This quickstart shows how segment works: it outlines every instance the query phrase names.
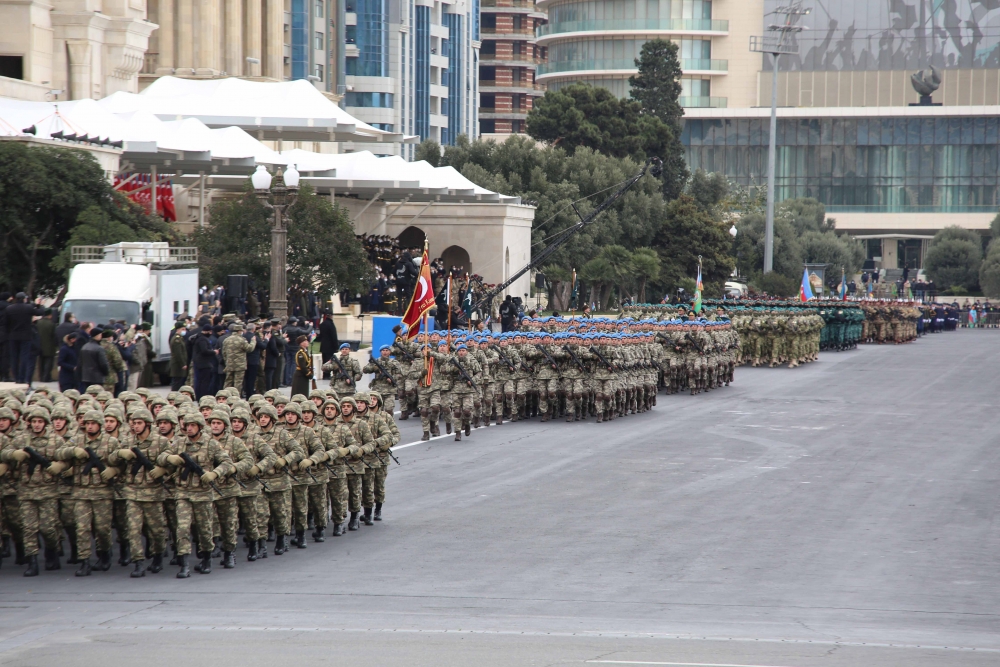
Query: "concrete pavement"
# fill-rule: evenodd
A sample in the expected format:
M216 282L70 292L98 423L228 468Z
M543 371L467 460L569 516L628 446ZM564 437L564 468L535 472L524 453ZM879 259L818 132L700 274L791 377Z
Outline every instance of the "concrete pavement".
M479 429L459 444L447 437L403 448L390 474L384 523L258 563L247 563L241 549L236 569L176 581L172 569L132 581L123 567L75 580L72 566L28 580L8 560L0 571L0 665L96 665L141 658L144 664L272 665L282 657L338 665L441 665L658 664L808 667L815 665L1000 665L1000 575L997 571L998 441L1000 366L995 331L963 330L900 346L865 346L853 352L823 353L819 362L796 369L738 369L734 386L697 397L661 395L655 411L605 424L518 423ZM419 440L419 421L401 422L404 444Z

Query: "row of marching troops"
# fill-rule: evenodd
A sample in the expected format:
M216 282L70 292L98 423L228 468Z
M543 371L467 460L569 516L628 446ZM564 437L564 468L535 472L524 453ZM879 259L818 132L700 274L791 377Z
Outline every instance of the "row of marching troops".
M581 319L549 317L522 321L520 331L497 333L486 331L434 331L410 337L397 326L394 344L381 347L378 358L372 357L362 371L374 374L371 386L385 395L395 394L400 403L400 420L420 417L424 440L441 435L441 420L448 435L454 430L456 441L471 434L471 429L537 417L544 421L562 418L569 422L595 417L598 423L650 410L660 387L671 393L687 390L694 394L731 383L740 340L728 321L667 321L596 318ZM347 352L336 364L346 368ZM334 375L333 386L340 391L339 378Z
M334 537L381 520L387 472L400 434L379 392L352 392L348 397L320 390L290 398L274 390L242 400L237 389L226 389L195 402L193 388L186 386L164 398L145 389L113 396L95 384L82 395L74 389L56 394L41 389L26 397L20 389L0 393L0 517L3 521L3 556L10 557L12 543L18 564L27 565L24 576L38 576L40 544L46 570L60 570L66 534L70 548L67 563L78 565L77 577L111 568L113 537L117 533L120 565L133 565L132 578L161 571L171 546L178 579L190 577L192 552L198 556L192 569L206 575L217 557L226 570L235 567L238 534L242 532L249 562L268 557L268 542L274 542L273 555L307 547L306 531L311 528L314 542L324 542L328 521L332 520Z

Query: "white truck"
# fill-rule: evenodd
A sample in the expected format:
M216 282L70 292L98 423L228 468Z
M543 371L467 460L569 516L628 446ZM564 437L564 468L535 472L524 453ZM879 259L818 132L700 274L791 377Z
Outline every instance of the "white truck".
M169 336L177 315L183 313L193 316L198 309L199 281L197 248L179 247L171 248L167 242L123 242L107 246L75 246L70 250L73 263L59 321L68 313L72 313L78 321L106 325L110 322L124 321L128 325L148 322L152 323L151 338L154 354L154 372L166 373L170 357Z

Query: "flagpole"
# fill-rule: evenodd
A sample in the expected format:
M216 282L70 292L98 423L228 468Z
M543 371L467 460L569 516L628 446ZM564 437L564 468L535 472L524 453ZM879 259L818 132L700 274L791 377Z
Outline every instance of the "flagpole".
M449 271L447 282L446 300L448 313L448 328L447 339L450 352L451 340L452 317L450 300L451 298L451 272Z
M570 297L570 308L571 316L575 316L575 310L573 302L573 295L576 289L576 272L574 267L572 270L571 292Z

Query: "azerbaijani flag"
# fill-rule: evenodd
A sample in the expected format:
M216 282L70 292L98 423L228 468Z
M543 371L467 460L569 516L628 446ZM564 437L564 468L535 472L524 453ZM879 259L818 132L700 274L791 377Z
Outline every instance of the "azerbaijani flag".
M841 300L846 300L847 288L846 278L846 274L844 269L842 269L842 279L840 287L840 294Z
M696 284L696 295L694 303L694 309L696 313L700 314L702 307L702 297L703 285L701 271L701 266L699 263Z
M802 281L800 288L800 300L804 302L814 298L809 281L808 269L804 269Z

